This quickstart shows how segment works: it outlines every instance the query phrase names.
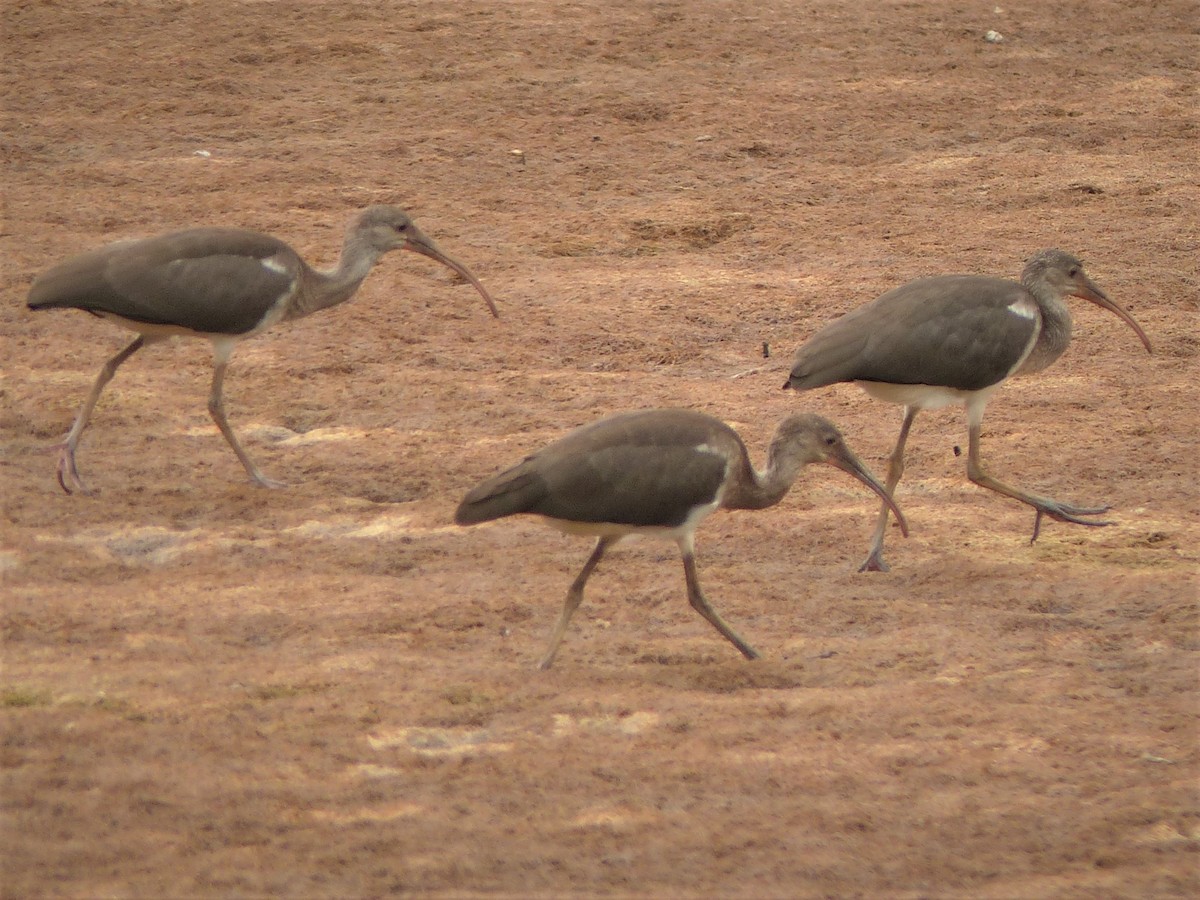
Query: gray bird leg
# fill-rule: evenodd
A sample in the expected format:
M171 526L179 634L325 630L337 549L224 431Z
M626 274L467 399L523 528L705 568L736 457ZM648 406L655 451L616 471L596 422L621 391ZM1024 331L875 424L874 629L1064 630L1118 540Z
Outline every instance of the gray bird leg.
M230 445L252 480L261 486L269 488L284 488L287 484L265 477L245 452L227 421L223 403L223 382L233 344L228 347L215 347L216 358L208 405L208 411L222 434Z
M537 666L540 671L550 668L571 618L582 599L585 584L607 549L620 538L606 536L599 538L592 553L572 584L566 596L560 616L552 634L547 651Z
M684 547L681 541L681 550L689 600L692 607L711 624L748 659L757 659L761 655L726 624L711 606L701 591L697 576L694 554L691 547Z
M969 444L967 466L968 477L971 482L1032 506L1036 512L1034 528L1030 543L1035 542L1040 532L1042 516L1046 515L1055 520L1094 527L1109 526L1114 522L1086 519L1080 517L1099 515L1109 510L1111 506L1089 507L1080 507L1056 501L1050 498L1021 491L1002 482L984 472L980 459L981 423L971 422L969 426Z
M96 379L70 430L64 439L57 447L60 451L57 473L59 483L65 493L72 494L72 486L81 493L88 495L94 493L84 485L78 472L75 459L75 452L82 433L86 426L104 388L114 376L118 367L145 344L145 337L140 335L105 363Z
M889 496L894 497L894 491L904 472L904 454L909 431L921 408L914 406L906 406L902 425L897 442L889 460L888 474L885 486ZM857 571L889 571L889 567L882 558L882 552L890 510L886 503L882 503L868 555Z

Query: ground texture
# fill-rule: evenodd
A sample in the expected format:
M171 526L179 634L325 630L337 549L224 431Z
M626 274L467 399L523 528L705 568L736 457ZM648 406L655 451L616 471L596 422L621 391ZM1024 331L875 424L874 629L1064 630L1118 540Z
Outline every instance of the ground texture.
M458 896L833 897L1175 897L1199 893L1197 494L1198 7L1192 2L779 2L177 2L8 0L2 22L4 90L0 452L3 603L3 896L8 897ZM1117 318L1077 300L1075 344L1050 371L1003 388L985 419L984 455L999 476L1070 502L1113 504L1111 528L1047 524L1031 546L1032 512L965 481L961 411L919 418L899 496L913 533L889 536L889 574L857 574L877 504L858 483L821 466L772 511L716 515L699 534L700 575L716 607L765 657L747 663L687 606L675 547L646 541L619 548L599 568L552 671L532 670L588 544L522 519L462 530L450 518L465 489L574 426L619 409L677 405L711 412L740 428L758 461L777 419L803 408L833 417L862 457L881 474L901 415L848 385L799 396L779 391L791 352L821 323L915 276L955 271L1017 276L1027 255L1047 245L1069 248L1148 331L1153 356ZM102 364L128 337L84 313L28 313L23 298L35 274L67 255L106 242L204 222L278 233L319 265L332 265L352 211L371 202L395 202L484 279L503 309L494 321L470 287L414 254L387 256L351 305L277 328L238 350L225 388L231 419L265 472L292 485L276 492L253 487L205 413L211 355L205 342L180 341L135 355L106 391L78 455L94 497L61 493L52 452Z

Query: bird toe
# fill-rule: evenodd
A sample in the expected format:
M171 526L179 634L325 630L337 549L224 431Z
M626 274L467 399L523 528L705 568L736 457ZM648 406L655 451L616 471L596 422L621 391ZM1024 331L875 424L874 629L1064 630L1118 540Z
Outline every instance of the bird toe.
M69 495L77 493L90 496L95 493L83 483L76 467L73 454L68 449L62 448L57 470L57 480L63 491Z
M890 567L883 559L880 551L872 551L859 567L858 572L886 572L890 571Z

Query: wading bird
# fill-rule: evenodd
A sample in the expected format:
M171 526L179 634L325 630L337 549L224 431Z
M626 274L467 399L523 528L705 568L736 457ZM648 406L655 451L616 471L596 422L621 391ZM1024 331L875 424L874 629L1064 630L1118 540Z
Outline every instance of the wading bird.
M779 503L807 463L826 463L853 475L879 494L906 530L902 514L877 480L845 444L834 424L816 415L793 415L782 421L770 443L765 471L755 470L740 436L724 422L697 411L665 409L618 414L581 427L468 492L458 508L454 520L463 526L523 513L537 515L565 533L597 537L595 548L571 586L539 669L550 667L570 619L582 599L585 584L607 550L624 537L637 534L656 535L676 541L681 553L689 601L693 608L749 659L760 655L722 620L700 590L694 555L694 533L703 519L717 509L763 509Z
M1063 354L1071 339L1072 323L1065 297L1078 296L1112 312L1133 329L1149 352L1151 343L1133 317L1091 281L1077 257L1054 248L1035 254L1026 264L1019 283L1001 278L964 275L923 278L903 285L819 329L797 352L786 388L803 391L841 382L853 382L873 397L905 406L901 430L888 464L887 491L891 495L904 472L904 450L910 428L919 410L961 403L966 409L968 428L967 475L972 482L1032 506L1036 512L1032 541L1037 539L1043 514L1060 521L1092 526L1112 524L1092 517L1105 513L1109 506L1081 507L1011 487L985 472L980 459L981 422L988 399L1009 377L1042 371ZM882 506L869 552L859 571L887 571L882 552L889 508Z
M31 287L27 304L32 309L78 308L138 333L137 337L104 365L59 449L58 480L64 491L90 493L78 474L74 452L101 393L120 365L140 349L176 335L205 338L213 342L214 371L208 403L209 413L251 478L264 488L285 486L264 476L243 449L226 419L222 388L228 362L236 345L281 321L303 317L350 300L380 257L391 250L408 249L440 262L458 273L479 291L494 316L499 316L491 296L467 267L441 251L400 209L377 204L362 211L350 222L338 267L330 271L313 270L291 247L276 238L251 231L212 227L179 231L145 239L117 242L72 258L38 276Z

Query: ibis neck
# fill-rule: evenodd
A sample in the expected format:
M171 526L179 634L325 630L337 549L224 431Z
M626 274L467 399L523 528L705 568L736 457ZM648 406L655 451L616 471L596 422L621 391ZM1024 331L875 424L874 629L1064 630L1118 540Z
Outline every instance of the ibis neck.
M767 508L778 504L788 492L802 467L793 460L786 460L780 457L772 445L766 469L761 472L753 468L748 459L744 459L744 475L731 486L721 505L726 508L755 510Z
M352 298L381 255L381 251L361 241L352 234L347 237L337 268L329 271L306 270L288 318L299 318L338 305Z
M1025 285L1036 298L1041 314L1041 327L1034 346L1019 370L1019 374L1028 374L1040 371L1050 365L1064 353L1070 343L1072 332L1072 321L1068 307L1063 297L1043 283Z

